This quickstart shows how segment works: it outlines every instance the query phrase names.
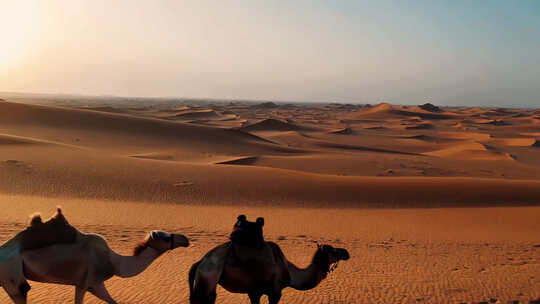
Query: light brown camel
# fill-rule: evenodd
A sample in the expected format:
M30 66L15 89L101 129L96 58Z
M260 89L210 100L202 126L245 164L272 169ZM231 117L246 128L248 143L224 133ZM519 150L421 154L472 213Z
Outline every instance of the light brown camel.
M258 230L246 233L239 223L245 220L245 216L239 216L239 222L235 226L230 242L225 243L216 247L209 252L199 261L192 266L189 272L190 298L190 304L214 304L216 297L216 288L218 284L230 292L248 294L252 304L259 304L262 295L268 295L269 304L276 304L280 301L282 289L289 287L299 290L308 290L317 286L336 266L339 261L350 259L347 249L335 248L329 245L319 245L309 266L302 270L287 260L279 246L272 242L261 241ZM252 246L246 245L250 241L239 242L235 239L250 236L258 236ZM261 217L257 221L259 228L250 223L248 229L260 229L264 223Z
M132 277L144 271L154 260L167 251L180 247L186 247L190 244L186 236L159 231L151 231L143 241L135 247L133 256L126 256L120 255L111 250L106 241L100 236L96 234L87 234L75 230L76 234L74 243L60 243L24 251L14 255L9 266L6 279L2 281L2 285L15 303L20 304L26 303L26 295L30 287L25 279L40 282L71 285L75 285L75 304L82 304L85 293L88 291L100 299L108 303L116 303L109 294L104 284L105 281L115 275L122 277ZM21 291L19 286L24 286L25 292Z

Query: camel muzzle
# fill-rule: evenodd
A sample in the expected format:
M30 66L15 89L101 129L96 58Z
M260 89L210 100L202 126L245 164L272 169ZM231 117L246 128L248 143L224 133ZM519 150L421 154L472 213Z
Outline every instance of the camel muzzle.
M351 257L350 256L347 250L342 248L338 248L336 249L338 260L347 260Z
M171 237L171 249L173 249L179 247L188 247L189 245L189 239L183 235L177 234L172 234Z

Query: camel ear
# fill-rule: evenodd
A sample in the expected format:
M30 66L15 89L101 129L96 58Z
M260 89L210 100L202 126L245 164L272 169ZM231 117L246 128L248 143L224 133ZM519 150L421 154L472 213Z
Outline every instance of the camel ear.
M327 251L333 251L334 249L331 245L323 244L321 247L322 250Z
M247 219L245 215L239 215L237 218L237 220L241 222L245 222Z
M264 218L262 217L260 217L256 219L256 223L261 227L265 226L264 225Z
M152 231L150 235L150 238L154 240L158 238L158 232L156 231Z

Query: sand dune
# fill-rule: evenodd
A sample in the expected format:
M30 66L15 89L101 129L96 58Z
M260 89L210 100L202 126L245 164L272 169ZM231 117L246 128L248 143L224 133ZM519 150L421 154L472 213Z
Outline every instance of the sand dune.
M253 105L252 108L267 109L272 109L277 108L280 106L272 102L264 102L257 105Z
M486 122L483 123L485 124L497 126L506 126L511 124L504 120L489 120Z
M364 128L364 129L371 130L383 130L388 129L382 126L367 126L365 127Z
M453 132L446 131L442 132L438 132L442 137L456 139L470 139L482 141L483 140L487 140L491 139L491 135L486 133L468 132Z
M123 109L111 107L112 106L105 106L101 107L84 107L80 109L87 110L98 111L102 112L119 113L127 113L127 111Z
M426 111L439 113L444 111L440 108L430 103L426 103L417 107L419 107L421 109Z
M17 136L12 136L8 135L0 134L0 146L5 145L18 145L39 144L44 144L46 143L36 140Z
M204 110L186 111L174 114L175 115L171 116L177 119L188 120L209 119L218 119L222 117L219 114L213 110L207 109Z
M464 122L474 124L489 124L493 122L494 122L494 120L487 118L477 118L479 119L464 120Z
M498 145L508 146L527 147L534 145L536 139L532 138L495 138L497 139L492 139L488 142Z
M409 126L405 127L405 129L412 130L419 130L432 129L436 127L432 124L428 123L424 123L422 124L421 124L413 126Z
M224 161L219 162L216 164L229 165L250 165L255 163L258 159L258 157L254 156L249 156L247 157L242 157Z
M308 147L312 146L311 135L307 135L306 133L297 131L264 131L255 133L262 138L263 138L279 145L293 148L298 149L304 149ZM301 152L300 150L296 152Z
M290 123L275 119L264 119L264 120L242 127L243 131L251 132L262 131L311 131L315 130L315 129Z
M141 105L135 108L108 105L87 109L19 104L7 101L0 103L0 207L3 211L0 221L0 240L6 240L23 227L28 215L36 210L46 212L61 204L72 222L85 231L103 234L114 249L126 255L148 230L159 229L188 235L194 244L185 250L165 254L143 274L131 279L114 278L106 284L120 303L187 303L187 272L191 264L216 245L227 240L233 220L241 213L266 217L265 234L268 240L276 241L299 266L307 266L318 241L348 248L353 258L340 266L316 289L304 292L287 289L283 297L284 303L447 303L530 300L540 298L538 274L540 171L538 152L540 132L530 110L472 109L439 108L429 104L407 107L384 104L365 108L352 105L292 105L209 102ZM74 296L72 287L32 283L30 303L62 303ZM231 294L219 288L218 303L249 303L245 296ZM509 124L503 126L489 124L502 119ZM8 302L5 293L0 292L0 303ZM91 295L84 303L99 303Z
M337 129L339 130L334 130L329 132L330 134L345 135L349 135L357 133L351 128L346 127L348 128Z
M455 158L459 159L472 160L514 160L509 153L500 152L493 148L489 146L473 141L469 141L459 144L455 144L443 149L430 152L426 153L426 154L439 157Z
M418 117L422 119L448 119L453 117L448 114L435 113L423 110L419 111L414 109L399 109L392 106L386 103L382 103L367 109L360 110L349 113L351 114L346 115L346 119L354 120L361 119L396 119L404 117Z
M503 303L518 300L524 302L540 297L537 285L538 236L540 208L466 208L390 210L347 209L273 208L255 208L243 207L241 211L249 217L265 216L265 238L281 245L285 254L301 267L309 264L317 242L335 244L347 248L353 258L342 264L315 289L303 292L286 288L282 299L283 303L423 303L476 303L494 298ZM129 279L113 278L105 284L119 303L188 303L188 295L186 276L191 264L216 245L226 240L239 208L223 206L191 206L121 202L114 203L91 200L59 200L47 198L0 196L0 207L3 211L1 241L8 239L25 225L28 214L37 210L46 212L61 203L71 223L86 232L94 232L103 235L115 251L128 255L133 247L150 229L159 228L171 232L184 234L192 239L192 246L165 254L140 275ZM29 294L29 302L49 304L71 302L74 287L31 282L32 288ZM217 303L249 303L245 295L231 294L219 288ZM103 303L89 294L84 301L90 304ZM0 291L0 303L9 303L6 293Z
M417 135L407 136L399 137L405 139L416 140L425 142L436 143L448 142L452 142L456 141L455 139L447 138L442 138L428 135L422 134Z
M385 194L402 190L401 184L378 176L396 175L420 187L438 176L470 176L488 178L480 183L514 183L510 180L498 181L503 176L523 180L530 179L523 196L508 197L510 204L529 204L536 193L532 188L540 173L529 155L510 149L535 145L532 139L510 138L493 138L489 133L450 131L451 125L437 124L438 120L433 120L429 123L437 126L437 131L427 129L421 134L407 134L408 130L388 129L384 132L349 132L352 128L347 126L305 130L303 126L283 119L260 120L240 130L229 130L214 126L203 126L130 115L66 108L28 105L5 102L0 105L0 126L4 132L0 157L29 165L31 169L18 170L16 166L7 166L1 173L0 191L11 193L112 199L194 203L210 204L225 201L233 203L293 205L305 202L315 205L326 205L330 201L339 206L369 206L372 201L386 201ZM473 205L492 204L494 199L465 191L462 200L452 201L442 195L434 201L420 192L413 192L398 204L404 206L425 206L469 203ZM377 184L389 183L383 193L366 195L364 188L367 181ZM303 120L321 115L317 110L294 108L294 112L302 111ZM372 113L395 111L391 105L384 104L364 110ZM460 191L457 180L455 185L447 189L437 188L428 191L434 195L448 191ZM467 161L468 173L453 169L459 166L459 161ZM502 166L494 161L519 162L519 167ZM335 114L335 121L328 120L331 127L340 125L340 112ZM244 113L251 110L236 106L235 112ZM24 149L23 143L34 143L36 148ZM191 186L176 186L179 182L188 181ZM347 162L359 162L354 166L346 166ZM308 189L317 188L322 190L304 192ZM332 163L341 164L332 170ZM336 194L336 186L343 190ZM342 136L339 131L344 131L348 136ZM476 184L475 178L467 184ZM243 189L241 196L236 189Z
M540 132L523 132L525 133L520 133L521 135L526 136L540 137Z
M284 148L273 147L271 143L257 136L237 130L228 130L206 126L186 124L155 119L144 118L121 114L52 107L38 106L5 102L0 105L0 120L3 129L11 135L20 136L26 136L43 140L89 148L116 150L119 154L153 152L157 149L170 149L175 147L182 150L205 152L227 155L233 155L238 154L238 148L247 150L256 153L261 153L265 150L272 151L283 150Z
M325 142L319 142L318 145L322 147L338 149L347 150L365 151L374 152L386 153L399 154L404 154L408 155L413 153L401 151L391 150L382 149L373 147L363 146L353 145L341 144Z
M475 114L487 112L485 111L487 110L476 107L471 107L460 110L463 113L468 113Z
M452 126L453 128L464 129L465 127L463 123L464 122L458 122L453 125Z
M536 204L540 189L539 181L489 179L400 177L395 179L384 177L352 177L325 175L254 166L234 166L203 164L119 157L83 152L77 153L68 149L49 148L43 147L13 157L13 150L4 149L0 154L1 159L13 159L25 166L3 166L0 172L0 193L39 195L53 197L68 197L161 202L189 204L217 204L246 205L296 206L308 203L312 206L347 206L352 207L387 206L432 206L465 205L477 206L497 204ZM178 182L190 182L190 187L177 187ZM52 150L58 158L50 159ZM461 193L459 197L452 196L457 192Z

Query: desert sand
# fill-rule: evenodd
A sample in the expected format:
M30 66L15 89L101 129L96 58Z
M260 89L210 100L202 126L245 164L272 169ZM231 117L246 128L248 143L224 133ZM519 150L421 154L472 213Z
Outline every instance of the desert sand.
M139 103L135 106L110 102L96 104L66 103L4 98L0 105L0 174L1 242L25 227L28 215L38 210L47 215L58 205L62 205L70 222L83 231L101 233L116 251L126 254L149 230L158 229L184 234L193 240L193 246L166 254L141 275L131 279L111 279L106 285L119 303L188 303L187 273L189 266L216 245L226 241L237 214L266 217L266 239L278 242L288 257L302 267L308 264L318 242L347 248L352 256L315 289L305 292L286 290L282 303L449 303L493 301L527 303L540 297L540 135L540 111L531 109L444 108L427 104L418 106L313 104L307 105L273 103L215 102ZM64 303L72 300L73 287L33 283L29 303ZM217 303L249 303L246 295L235 295L219 289ZM99 303L97 299L88 295L85 303ZM0 302L7 303L7 294L0 292Z

